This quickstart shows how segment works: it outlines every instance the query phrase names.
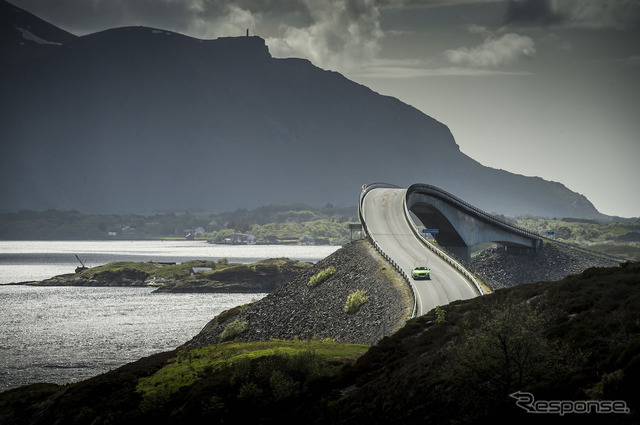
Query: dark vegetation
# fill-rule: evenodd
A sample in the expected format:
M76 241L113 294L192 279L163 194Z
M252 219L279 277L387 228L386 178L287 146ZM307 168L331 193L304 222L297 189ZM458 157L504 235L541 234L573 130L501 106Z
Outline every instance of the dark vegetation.
M456 302L444 307L445 319L438 320L435 309L427 315L411 321L400 331L371 349L349 372L359 389L336 404L342 423L373 423L381 414L397 423L495 423L499 422L536 423L540 421L564 423L638 423L637 411L640 400L637 384L640 371L640 263L626 263L617 268L593 268L556 282L535 283L497 291L493 294L468 301ZM631 415L533 415L519 408L509 395L517 391L531 392L539 400L624 400L632 411Z
M180 349L147 358L83 382L66 386L34 385L0 393L0 422L4 424L81 424L154 422L160 424L197 423L315 423L319 424L436 423L535 423L638 424L640 365L640 263L627 263L615 268L593 268L556 282L533 283L497 291L490 295L450 304L407 322L406 326L363 353L357 346L326 341L233 342ZM517 391L530 392L538 400L621 400L630 410L630 414L530 414L521 409L509 395ZM218 317L221 324L234 322L244 308L237 308Z
M165 238L174 237L183 238L190 233L200 238L217 240L234 233L253 233L260 237L267 236L274 236L281 240L296 239L305 234L315 237L330 238L336 242L347 242L350 236L347 223L358 221L356 207L338 208L328 204L320 208L314 208L301 204L259 207L252 210L242 209L220 213L196 211L176 212L160 212L148 214L84 214L78 211L59 211L55 210L37 211L24 210L17 213L0 214L0 240L36 240Z

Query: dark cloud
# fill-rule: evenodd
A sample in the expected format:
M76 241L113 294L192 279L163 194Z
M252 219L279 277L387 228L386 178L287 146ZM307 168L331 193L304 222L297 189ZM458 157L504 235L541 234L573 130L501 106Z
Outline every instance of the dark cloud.
M564 19L552 7L550 0L509 0L505 18L506 24L515 23L522 24L547 25L560 22Z
M512 24L544 26L551 25L562 25L574 27L628 29L640 29L640 1L634 0L623 0L617 1L599 0L509 0L505 17L505 23Z

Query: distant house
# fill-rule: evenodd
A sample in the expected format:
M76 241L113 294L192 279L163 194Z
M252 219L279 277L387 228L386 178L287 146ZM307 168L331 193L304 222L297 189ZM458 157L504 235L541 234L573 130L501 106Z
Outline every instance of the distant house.
M305 235L304 235L299 238L299 239L301 243L307 245L311 245L315 244L315 238L311 236Z
M240 245L244 244L251 245L256 244L257 240L257 237L253 235L243 234L234 234L229 237L224 239L223 243L236 245Z
M263 238L263 242L266 244L277 244L281 242L281 241L278 237L273 235L268 235L270 236L264 236Z
M192 267L190 270L190 275L193 276L196 274L213 270L211 267Z

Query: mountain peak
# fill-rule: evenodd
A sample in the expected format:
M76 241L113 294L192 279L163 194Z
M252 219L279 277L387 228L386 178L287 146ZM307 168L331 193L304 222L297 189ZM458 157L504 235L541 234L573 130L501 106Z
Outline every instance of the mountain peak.
M9 64L37 57L75 39L76 36L52 25L28 12L5 1L0 0L0 64L4 63Z

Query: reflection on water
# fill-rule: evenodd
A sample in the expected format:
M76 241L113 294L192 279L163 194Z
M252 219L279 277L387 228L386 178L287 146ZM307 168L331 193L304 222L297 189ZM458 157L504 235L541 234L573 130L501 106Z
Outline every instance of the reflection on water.
M69 383L88 378L152 354L173 349L186 342L198 333L210 319L224 310L261 298L265 294L152 294L153 288L36 287L0 285L0 391L35 382Z

